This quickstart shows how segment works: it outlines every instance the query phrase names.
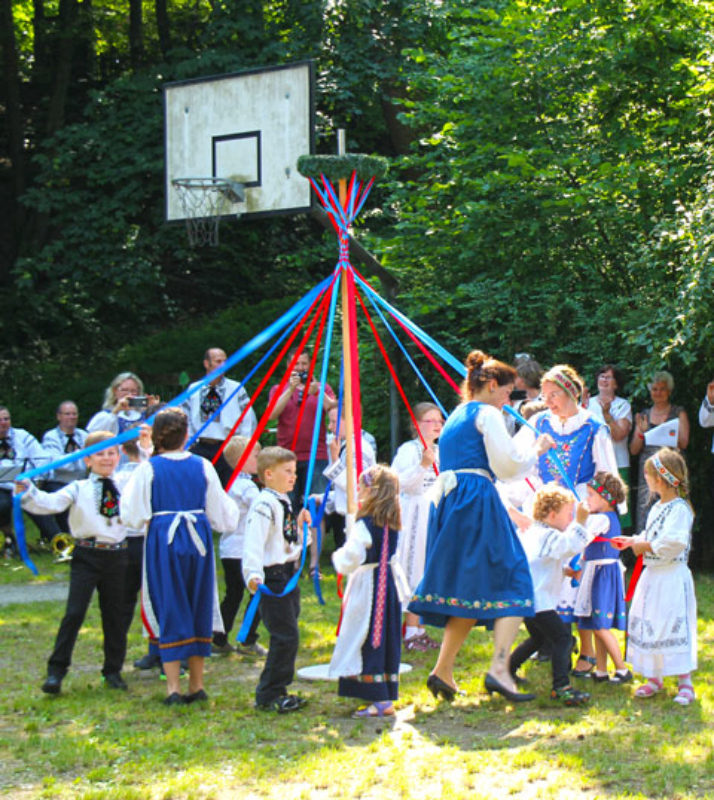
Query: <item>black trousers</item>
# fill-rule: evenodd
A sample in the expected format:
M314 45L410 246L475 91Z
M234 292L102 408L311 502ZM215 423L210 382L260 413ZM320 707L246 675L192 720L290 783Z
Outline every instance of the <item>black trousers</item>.
M220 448L222 443L210 443L199 439L190 447L190 451L195 454L212 461L216 454ZM222 454L214 466L222 485L225 487L232 474L233 470L228 464Z
M261 616L264 624L270 635L269 651L256 691L256 704L267 704L287 694L287 686L292 682L299 641L298 620L300 609L300 589L297 585L292 592L283 597L262 596L260 602ZM277 593L282 592L295 569L295 563L265 568L265 585L272 591Z
M528 638L517 646L510 655L510 674L515 674L522 664L545 643L551 644L551 653L553 688L559 689L569 685L570 679L572 638L569 626L562 621L554 609L536 613L535 617L525 618L524 622L529 634Z
M144 542L144 536L131 536L126 538L127 546L127 561L125 573L124 587L123 616L125 628L127 635L132 623L137 601L141 591L142 583L142 573Z
M48 543L55 535L60 532L60 528L57 523L54 515L43 515L31 514L26 511L24 513L29 516L38 528L42 539ZM12 491L5 489L0 489L0 526L5 527L11 526L12 522ZM14 540L14 534L10 534Z
M48 661L48 673L63 678L70 666L73 649L95 589L98 591L103 633L104 660L102 674L119 673L122 668L126 651L126 635L124 603L124 585L127 560L127 550L104 550L75 546L72 556L69 591L66 610L58 631L53 652Z
M222 558L221 561L224 571L226 590L225 596L220 607L225 633L214 633L213 642L219 646L227 643L228 635L232 628L246 589L242 572L242 559ZM265 598L261 598L261 602L245 641L246 646L254 644L258 640L257 628L260 622L260 606Z

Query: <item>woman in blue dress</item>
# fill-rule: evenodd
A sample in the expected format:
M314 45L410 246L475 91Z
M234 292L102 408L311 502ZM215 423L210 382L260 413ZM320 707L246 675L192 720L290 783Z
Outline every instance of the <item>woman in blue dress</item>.
M238 508L225 492L211 463L184 450L188 435L187 416L180 408L167 408L157 414L153 427L154 456L136 469L122 495L121 513L124 523L135 529L141 529L148 523L145 545L142 597L142 618L150 636L158 639L160 655L166 677L167 691L166 704L173 705L208 699L203 684L204 658L210 655L213 632L223 630L217 595L212 529L222 533L234 530L238 523ZM189 672L189 694L180 695L180 662L188 658Z
M494 629L494 653L484 684L488 692L497 692L514 701L533 699L534 695L519 693L508 669L508 656L522 618L533 615L533 588L527 560L513 525L494 485L495 479L508 480L519 478L529 471L538 457L553 445L549 436L541 436L527 452L519 452L508 434L501 410L513 389L516 373L513 368L476 350L466 358L467 375L462 386L462 402L447 420L439 440L441 471L438 481L440 496L430 511L425 572L408 608L420 615L425 623L446 628L437 662L426 683L433 695L452 700L458 691L453 676L455 659L470 629L478 622Z

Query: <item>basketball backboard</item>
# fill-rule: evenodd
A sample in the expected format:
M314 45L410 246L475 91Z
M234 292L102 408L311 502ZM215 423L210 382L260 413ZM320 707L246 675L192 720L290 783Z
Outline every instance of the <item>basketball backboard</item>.
M310 183L295 169L299 155L314 152L314 67L312 61L166 84L164 88L165 122L165 164L166 220L184 220L187 214L174 187L173 181L185 179L216 179L229 180L244 187L244 202L232 202L234 195L222 202L219 211L220 216L242 215L251 216L307 211L311 206Z

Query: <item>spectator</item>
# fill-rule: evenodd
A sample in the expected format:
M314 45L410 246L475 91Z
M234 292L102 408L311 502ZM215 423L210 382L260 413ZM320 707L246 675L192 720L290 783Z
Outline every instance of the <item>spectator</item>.
M240 382L232 380L221 374L190 395L182 405L188 417L189 431L189 438L193 438L200 430L199 437L190 448L191 452L212 461L228 435L239 435L250 438L257 428L257 419L253 409L249 408L240 425L232 432L233 427L250 401L248 394ZM223 365L227 358L226 354L221 348L208 348L204 354L203 365L207 376ZM228 481L232 472L222 455L214 465L224 487ZM194 382L188 387L189 391L199 383ZM215 418L206 426L206 422L215 414Z
M89 433L100 430L119 434L141 422L146 418L146 410L148 406L160 402L158 397L144 395L144 383L137 375L131 372L124 372L117 375L106 389L102 409L91 418L86 428Z
M706 393L701 405L699 412L699 422L701 427L708 428L714 427L714 378L707 386ZM714 441L713 439L711 451L710 478L709 489L713 506L714 504Z

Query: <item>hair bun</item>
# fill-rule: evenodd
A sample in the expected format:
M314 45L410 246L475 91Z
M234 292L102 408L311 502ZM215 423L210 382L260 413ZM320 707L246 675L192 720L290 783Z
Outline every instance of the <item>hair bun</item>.
M465 366L470 370L475 369L480 369L487 360L486 354L479 350L473 350L468 355L465 362Z

